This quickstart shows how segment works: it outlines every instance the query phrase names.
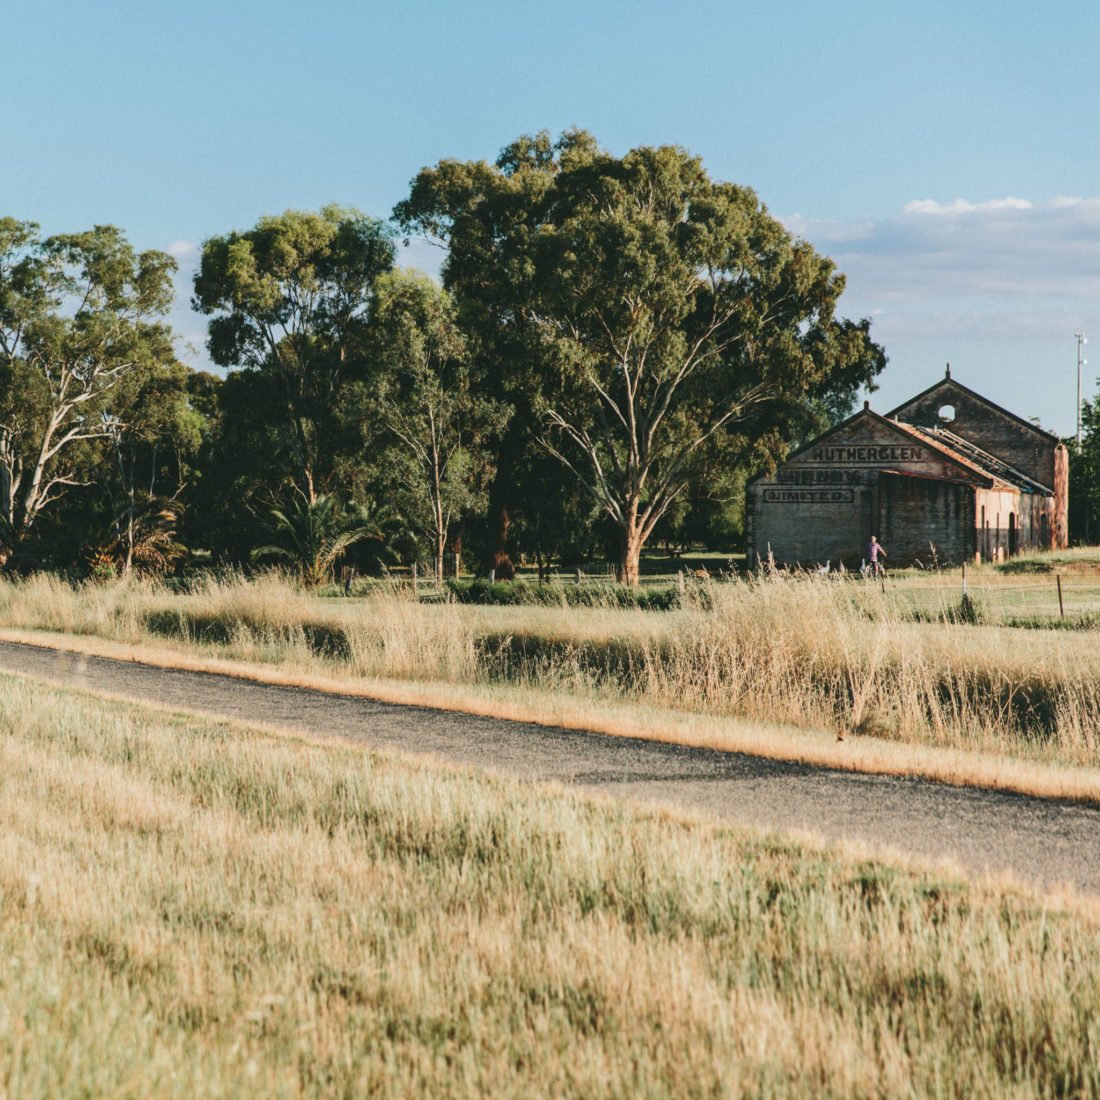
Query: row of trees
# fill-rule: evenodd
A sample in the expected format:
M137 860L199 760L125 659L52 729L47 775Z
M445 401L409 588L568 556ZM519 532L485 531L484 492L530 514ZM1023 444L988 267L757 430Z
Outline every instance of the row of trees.
M516 549L532 554L542 571L552 560L615 552L624 582L637 582L640 550L652 540L732 542L739 524L739 492L747 474L844 413L886 363L867 326L835 316L844 278L806 242L792 238L747 188L710 180L698 159L675 147L641 148L617 159L580 130L553 141L544 133L509 144L495 163L446 161L420 172L388 224L342 207L262 218L253 229L207 240L194 283L194 307L209 318L209 354L227 372L224 381L177 364L165 324L175 262L161 252L136 253L113 227L44 239L31 224L0 220L0 554L11 569L86 563L90 568L166 568L188 548L232 563L290 554L315 576L342 554L419 556L426 549L440 570L447 551L461 550L507 577ZM442 283L395 267L395 233L429 238L446 248Z
M1075 438L1065 440L1069 453L1069 532L1071 543L1095 544L1100 537L1100 398L1082 402L1082 441L1079 447Z

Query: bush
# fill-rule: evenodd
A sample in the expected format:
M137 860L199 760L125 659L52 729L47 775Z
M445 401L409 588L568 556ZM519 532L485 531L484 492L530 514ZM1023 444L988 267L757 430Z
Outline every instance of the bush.
M947 616L948 621L962 624L977 625L983 622L985 617L981 607L969 593L964 593L955 608L949 610Z
M597 583L532 585L523 581L490 583L482 578L469 581L449 579L446 586L458 602L471 604L500 605L572 606L665 611L680 607L679 593L674 587L641 588L610 583Z
M981 605L968 593L964 593L958 603L936 611L917 610L905 616L908 621L919 623L944 623L962 625L980 625L986 622L986 615Z

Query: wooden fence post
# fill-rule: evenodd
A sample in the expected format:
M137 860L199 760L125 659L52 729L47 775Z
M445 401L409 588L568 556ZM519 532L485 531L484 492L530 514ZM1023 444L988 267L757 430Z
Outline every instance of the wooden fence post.
M1063 597L1061 577L1059 573L1056 577L1059 603L1060 617L1065 618Z
M414 562L411 568L412 584L414 599L418 599L418 566L416 562Z

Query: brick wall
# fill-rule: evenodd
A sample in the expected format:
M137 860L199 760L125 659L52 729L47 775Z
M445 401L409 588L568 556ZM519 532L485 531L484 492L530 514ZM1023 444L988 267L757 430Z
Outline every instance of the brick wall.
M958 563L972 555L974 490L969 486L914 477L904 477L883 473L879 485L879 540L887 548L890 565L929 564L933 559L942 564Z
M938 411L950 401L956 414L951 429L1043 484L1056 488L1053 498L996 485L971 468L952 461L914 433L867 410L797 452L769 478L753 479L746 490L746 546L751 564L772 555L779 564L860 566L871 533L888 549L892 566L927 562L956 563L980 553L983 560L997 560L1026 549L1065 545L1066 448L986 404L949 380L904 408L916 423L938 423Z
M1054 488L1058 441L1048 434L1025 423L1010 414L995 407L950 379L946 379L937 386L895 410L891 415L920 427L944 427L1002 460L1048 488ZM944 421L940 416L940 410L946 407L954 408L954 420Z
M824 485L798 485L774 479L755 481L748 486L746 535L750 557L754 551L763 562L771 552L778 563L812 565L829 561L835 566L842 561L849 567L858 566L869 536L875 513L873 474L869 471L848 471L852 475L844 484Z

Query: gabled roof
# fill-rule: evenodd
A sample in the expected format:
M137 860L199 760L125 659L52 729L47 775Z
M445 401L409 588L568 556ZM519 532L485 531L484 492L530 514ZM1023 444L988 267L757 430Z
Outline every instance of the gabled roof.
M1013 413L954 379L948 371L947 375L908 400L887 414L888 418L903 415L905 409L940 389L947 390L952 388L964 394L1017 424L1048 440L1061 443L1060 437Z
M868 418L934 451L943 459L959 468L963 475L957 480L972 484L977 484L984 488L992 488L998 483L1009 484L992 472L930 433L905 423L882 416L870 409L869 404L865 403L864 408L791 453L780 465L785 465L860 419ZM762 473L752 478L750 482L768 476Z
M969 457L978 465L1003 481L1015 486L1026 492L1050 496L1054 494L1050 488L1024 474L1004 461L945 428L920 429L926 433L943 438L948 445L958 453Z
M968 456L927 430L896 420L884 417L879 417L926 446L930 447L944 457L962 467L987 483L984 487L991 488L1001 479L991 470L976 460L976 456Z

